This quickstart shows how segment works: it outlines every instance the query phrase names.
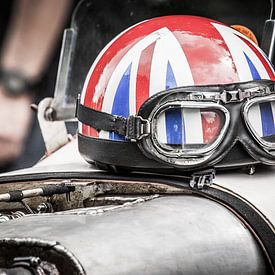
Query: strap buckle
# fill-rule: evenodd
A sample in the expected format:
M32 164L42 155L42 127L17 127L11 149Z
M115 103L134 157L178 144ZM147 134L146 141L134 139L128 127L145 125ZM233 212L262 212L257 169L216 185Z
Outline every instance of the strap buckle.
M205 186L209 186L213 184L213 181L215 177L215 171L214 169L211 169L207 170L196 172L191 175L191 179L189 183L190 187L194 189L195 188L199 189L203 189Z
M133 115L129 117L127 121L126 134L126 138L132 140L130 141L135 141L140 140L150 134L150 124L149 120L144 119L140 116L133 116Z

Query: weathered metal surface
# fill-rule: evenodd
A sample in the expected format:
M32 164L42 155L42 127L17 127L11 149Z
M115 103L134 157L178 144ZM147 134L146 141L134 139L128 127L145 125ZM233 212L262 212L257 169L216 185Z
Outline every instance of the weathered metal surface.
M77 215L69 214L59 215L47 214L30 216L1 224L0 239L7 238L37 238L45 240L56 240L72 252L79 260L88 274L266 274L267 272L261 250L243 223L224 207L212 201L194 196L170 196L159 198L133 205L129 205L113 210L90 215L86 213Z
M267 274L266 264L259 245L244 224L226 208L210 200L192 196L183 195L184 191L169 185L169 176L167 180L167 185L163 183L136 182L130 178L121 182L114 174L112 179L102 179L98 177L102 173L84 162L77 151L75 139L52 155L42 161L34 168L14 172L0 176L0 193L16 189L36 188L44 185L63 181L68 175L81 175L81 179L70 177L69 181L77 186L76 191L69 202L65 195L58 195L51 198L38 197L29 201L31 206L37 206L42 202L51 202L58 211L67 211L56 214L48 214L29 216L1 223L0 238L39 238L43 240L58 241L72 252L83 265L88 274L126 274L131 273L154 274L173 274L177 273L196 274L230 274L234 273L253 274ZM243 198L253 203L274 225L275 219L274 195L275 191L275 169L271 167L265 167L257 170L253 176L240 171L220 172L217 176L213 187L218 188L222 186L240 194ZM97 207L92 209L82 207L87 207L104 204L104 196L111 202L118 196L138 196L155 193L164 194L179 194L175 196L163 197L135 205L104 206L111 207L111 211L101 210ZM20 210L21 205L9 204L9 207ZM92 177L97 173L97 178Z

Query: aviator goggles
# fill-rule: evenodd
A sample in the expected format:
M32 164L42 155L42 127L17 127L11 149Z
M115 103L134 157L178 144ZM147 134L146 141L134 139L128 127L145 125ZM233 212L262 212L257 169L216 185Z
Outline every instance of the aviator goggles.
M275 82L268 80L259 80L250 82L221 85L191 86L181 87L158 93L147 99L140 108L137 115L126 118L91 109L79 103L77 113L79 121L98 130L114 132L125 137L125 139L136 143L144 155L150 158L177 168L197 168L213 166L221 162L236 144L240 143L254 163L275 164ZM242 162L234 161L229 166L237 166ZM245 165L250 163L241 163Z

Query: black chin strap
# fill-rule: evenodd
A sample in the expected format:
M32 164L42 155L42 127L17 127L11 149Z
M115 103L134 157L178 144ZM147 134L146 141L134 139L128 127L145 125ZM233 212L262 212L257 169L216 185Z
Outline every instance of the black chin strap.
M146 120L139 116L131 116L127 118L110 114L93 109L85 106L81 104L78 99L77 106L77 111L76 115L79 121L84 124L90 126L99 131L103 130L106 131L114 132L123 136L127 139L134 141L141 139L145 136L149 135L150 131L150 124L148 120Z

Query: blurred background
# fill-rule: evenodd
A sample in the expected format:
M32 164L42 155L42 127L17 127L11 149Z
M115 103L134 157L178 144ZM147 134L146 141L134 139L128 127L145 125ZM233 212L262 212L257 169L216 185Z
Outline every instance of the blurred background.
M37 104L43 98L47 96L53 96L63 31L70 23L70 18L77 1L69 0L3 0L0 4L0 172L31 166L43 156L45 149L36 116L35 112L31 110L30 104Z

